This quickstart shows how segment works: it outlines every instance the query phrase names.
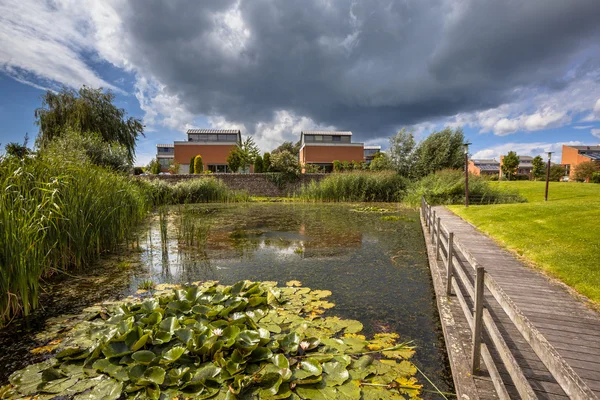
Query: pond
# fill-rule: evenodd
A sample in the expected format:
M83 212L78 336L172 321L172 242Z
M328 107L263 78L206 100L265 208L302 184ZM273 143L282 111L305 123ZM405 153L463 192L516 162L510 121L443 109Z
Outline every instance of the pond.
M45 319L62 314L79 312L81 308L100 300L134 294L142 283L150 280L156 283L182 283L216 279L225 284L232 284L240 280L275 281L282 285L291 280L299 281L307 288L329 290L333 293L329 300L337 305L327 313L361 321L367 337L379 332L397 332L401 341L413 340L418 349L412 361L426 373L442 391L454 391L434 296L425 247L417 213L391 204L246 203L242 204L201 204L170 207L153 216L126 253L110 257L89 275L54 283L52 290L55 295L47 301L45 310L0 332L0 344L3 349L11 349L0 356L0 362L5 368L0 377L3 383L10 373L28 363L40 360L28 352L40 344L33 335L42 328Z

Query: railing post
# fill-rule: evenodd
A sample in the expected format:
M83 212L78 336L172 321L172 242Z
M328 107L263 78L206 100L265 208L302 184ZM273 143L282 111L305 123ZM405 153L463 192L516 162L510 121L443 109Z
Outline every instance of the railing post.
M436 260L438 260L440 256L439 254L440 250L440 241L441 233L440 235L441 229L441 218L439 217L437 217L437 226L436 243L435 252L436 256Z
M436 217L436 212L434 209L433 213L432 222L431 237L432 245L435 237L435 233L436 225L435 227Z
M482 325L483 308L484 276L485 272L484 267L478 266L476 271L475 288L475 297L474 301L475 307L473 319L473 337L472 344L473 342L472 355L472 373L475 374L480 368L481 347Z
M452 292L453 267L452 258L454 253L453 249L454 233L450 231L448 238L448 249L446 269L447 271L447 283L446 292L447 296L451 296Z

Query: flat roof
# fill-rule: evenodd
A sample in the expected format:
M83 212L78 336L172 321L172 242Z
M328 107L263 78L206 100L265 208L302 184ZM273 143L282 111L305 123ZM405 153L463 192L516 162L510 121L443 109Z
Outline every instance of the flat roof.
M579 150L585 150L600 151L600 145L593 145L587 146L583 145L585 146L566 146Z
M301 135L322 135L341 136L352 136L352 132L350 131L320 131L316 130L314 131L301 131Z
M195 129L189 129L187 130L187 134L241 134L241 130L231 129L197 129L193 128Z
M157 144L156 147L164 147L173 148L174 146L174 144Z
M499 162L497 160L493 159L472 159L473 163L478 164L499 164Z
M366 150L380 150L381 148L381 146L369 146L365 145L364 148Z

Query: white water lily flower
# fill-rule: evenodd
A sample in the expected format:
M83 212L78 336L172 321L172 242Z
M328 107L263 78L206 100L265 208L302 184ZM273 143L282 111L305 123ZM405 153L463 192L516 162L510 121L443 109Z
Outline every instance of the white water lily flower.
M302 350L304 350L304 351L308 349L310 345L310 343L306 341L301 341L299 345Z
M248 317L253 318L255 315L256 314L252 311L247 311L246 314Z
M239 319L245 316L245 314L240 312L235 312L234 314L233 312L232 318L235 320Z
M219 328L217 328L212 331L212 333L216 336L221 336L223 334L223 330Z

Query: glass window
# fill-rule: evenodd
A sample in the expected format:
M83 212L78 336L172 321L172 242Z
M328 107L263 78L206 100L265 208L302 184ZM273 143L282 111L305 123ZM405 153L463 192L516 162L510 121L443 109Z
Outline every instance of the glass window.
M323 141L323 136L321 135L315 135L314 137L315 141Z
M314 140L314 136L310 135L305 135L304 138L305 141L308 142L313 142Z
M235 142L237 141L238 136L234 134L229 134L228 136L227 134L228 141Z
M348 143L350 143L350 136L341 136L341 142Z
M208 135L208 141L218 141L218 135Z
M332 136L330 135L324 135L323 137L323 141L327 142L331 142L332 140Z
M340 142L341 140L341 136L332 136L332 141L335 142Z

